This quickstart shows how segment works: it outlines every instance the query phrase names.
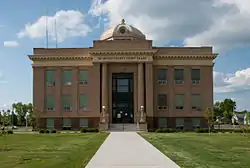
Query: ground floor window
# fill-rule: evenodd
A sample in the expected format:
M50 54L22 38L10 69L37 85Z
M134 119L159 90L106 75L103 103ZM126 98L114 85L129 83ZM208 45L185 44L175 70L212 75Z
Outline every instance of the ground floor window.
M192 122L193 128L200 128L200 118L192 118Z
M80 121L80 128L88 128L88 119L86 118L81 118Z
M167 118L158 118L158 127L161 128L167 128Z
M63 118L63 129L66 130L70 130L72 126L71 119L69 118Z
M46 121L46 128L49 129L54 129L54 119L50 118L47 118Z
M176 118L176 128L181 129L185 128L184 127L184 118Z

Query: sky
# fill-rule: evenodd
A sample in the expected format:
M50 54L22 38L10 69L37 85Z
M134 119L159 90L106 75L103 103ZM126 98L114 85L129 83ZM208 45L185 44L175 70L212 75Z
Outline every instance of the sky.
M58 42L58 47L91 47L93 40L98 40L101 34L109 27L120 23L120 19L124 18L127 23L139 29L146 35L147 39L153 40L154 46L214 46L214 52L219 54L215 60L214 71L214 100L219 101L227 98L231 98L237 102L237 110L250 109L250 11L250 0L156 0L158 1L147 0L126 0L73 0L69 1L61 0L38 0L34 1L28 0L0 0L0 109L9 108L12 103L20 101L25 103L32 102L32 82L33 78L31 62L26 55L32 54L33 48L42 48L46 47L45 28L47 15L47 21L49 36L49 47L56 47L56 38ZM55 33L55 23L56 21L57 39Z

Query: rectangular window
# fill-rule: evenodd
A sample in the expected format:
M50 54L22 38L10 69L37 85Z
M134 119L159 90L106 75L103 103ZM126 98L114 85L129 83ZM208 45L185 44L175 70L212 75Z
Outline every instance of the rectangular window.
M88 119L86 118L81 118L80 121L80 128L88 128Z
M175 84L183 84L184 82L184 69L175 69L174 72L174 76Z
M80 101L80 110L87 110L88 108L88 95L86 94L80 94L80 99L79 97Z
M69 118L63 118L63 127L66 128L71 128L72 126L71 119Z
M86 70L80 70L79 75L80 73L80 82L79 80L80 84L84 85L88 84L88 71Z
M175 96L175 105L176 109L183 109L184 107L184 94L178 94L176 95Z
M54 110L54 97L51 95L47 95L46 100L46 109L50 111Z
M63 84L66 85L71 85L72 83L72 71L70 70L64 70L63 73Z
M185 128L184 127L184 118L176 118L176 128L181 129Z
M198 111L201 107L201 98L200 94L192 94L192 99L191 97L192 103L192 109L197 109Z
M157 102L158 110L166 110L167 108L167 95L165 94L158 94Z
M54 129L54 119L48 118L46 120L46 128L49 129Z
M72 111L72 96L70 95L63 95L62 97L62 101L63 109L66 111Z
M158 118L158 127L161 128L167 128L167 118Z
M46 85L49 86L55 86L55 70L46 70Z
M200 82L200 69L192 69L191 74L192 85L193 84L199 84Z
M160 84L167 84L167 80L168 82L167 78L168 70L166 69L158 69L157 74L157 83Z
M200 128L200 118L192 118L192 123L194 130L196 128Z

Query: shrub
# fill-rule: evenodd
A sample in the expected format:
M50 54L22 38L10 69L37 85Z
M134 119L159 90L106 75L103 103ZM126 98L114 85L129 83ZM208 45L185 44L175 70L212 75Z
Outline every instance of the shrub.
M160 129L156 129L155 132L158 133L163 133L163 129L159 128Z
M153 128L154 129L148 129L148 132L155 132L157 130Z
M54 133L58 132L54 129L50 131L50 133Z
M13 134L13 130L9 130L8 129L7 134Z
M81 128L80 131L82 133L86 133L87 131L87 129L85 128Z
M196 128L195 131L197 133L209 133L209 129L207 128ZM211 132L212 132L212 131L211 130Z
M44 129L40 129L39 132L40 133L45 133L45 130Z
M50 130L45 130L45 133L50 133Z
M0 136L2 136L6 134L7 132L4 130L0 130Z

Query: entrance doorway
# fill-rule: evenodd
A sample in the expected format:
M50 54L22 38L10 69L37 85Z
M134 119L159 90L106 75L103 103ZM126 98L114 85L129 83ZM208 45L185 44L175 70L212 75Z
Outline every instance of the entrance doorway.
M112 122L115 123L133 123L134 119L133 96L134 98L133 89L133 73L113 73L112 76Z

